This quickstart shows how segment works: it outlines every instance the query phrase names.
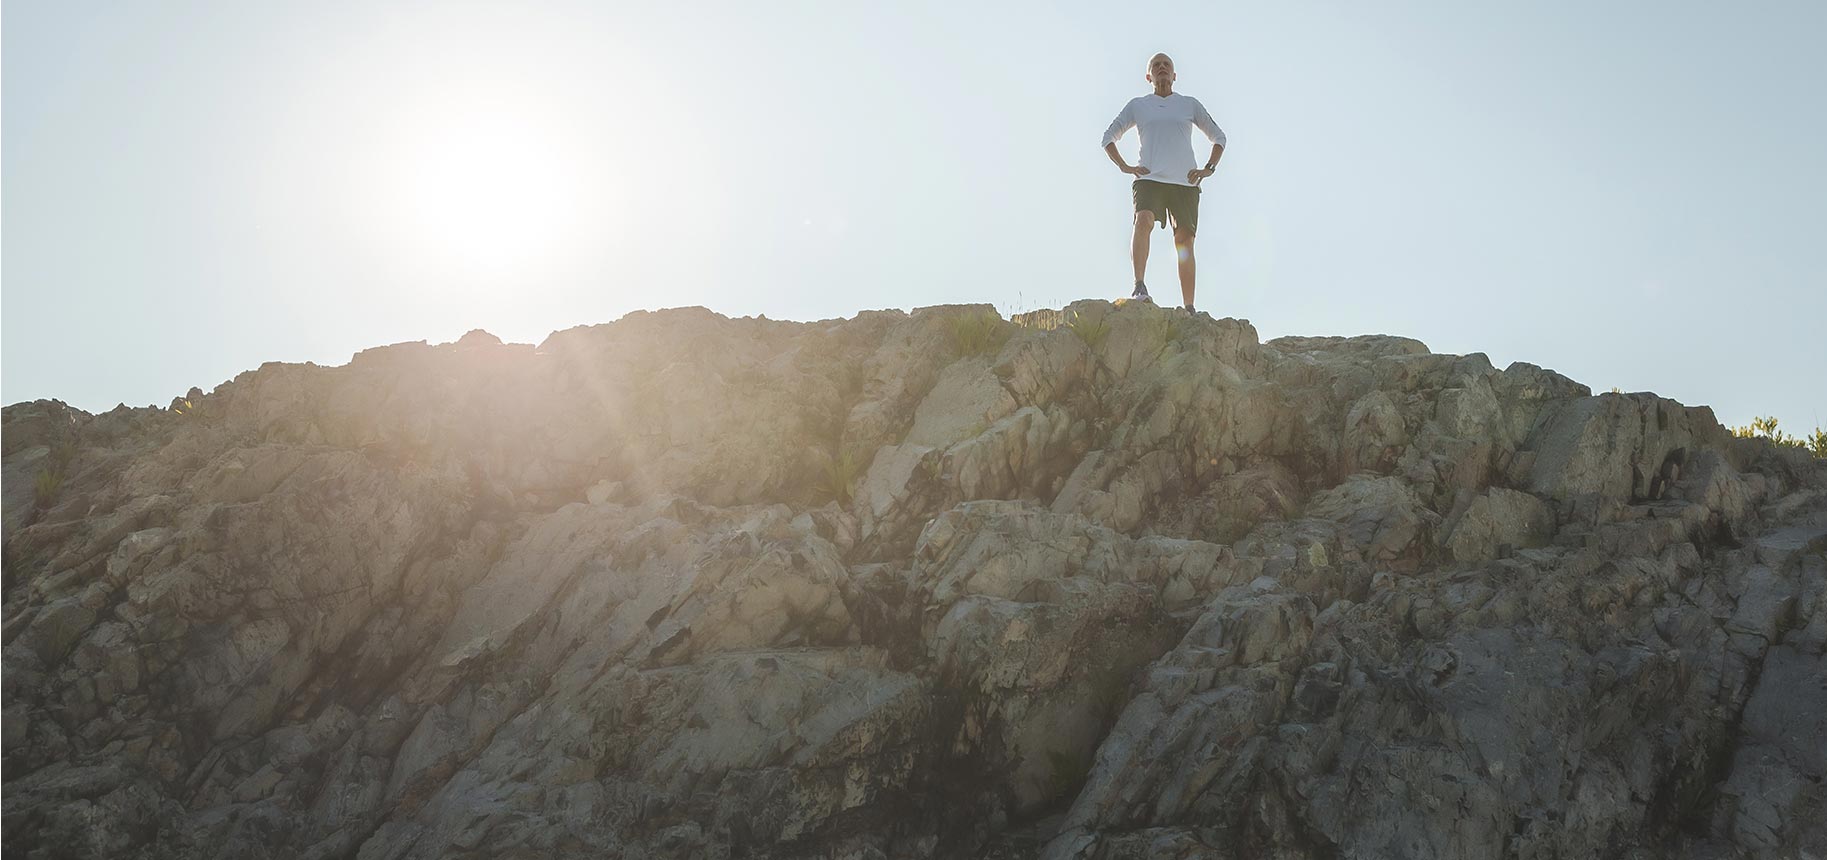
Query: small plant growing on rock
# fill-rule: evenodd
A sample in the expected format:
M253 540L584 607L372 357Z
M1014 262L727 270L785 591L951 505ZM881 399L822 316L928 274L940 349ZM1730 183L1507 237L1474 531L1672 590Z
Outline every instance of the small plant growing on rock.
M989 309L955 315L947 320L949 340L955 355L962 357L992 353L1001 347L1011 336L1010 326L997 314Z
M1063 311L1046 308L1036 308L1027 302L1023 293L1018 292L1016 301L1011 305L997 304L996 308L1010 324L1021 328L1048 331L1058 327L1063 323Z
M40 508L47 508L55 498L63 483L64 475L60 469L46 469L37 475L34 490L34 502Z
M72 440L66 439L53 446L46 460L45 468L36 476L34 488L34 503L40 509L48 508L54 500L64 483L69 465L75 459L76 447Z
M852 487L861 470L861 460L849 450L829 459L825 466L825 489L842 505L848 506L852 499Z
M1743 426L1732 429L1733 435L1742 438L1763 437L1776 445L1806 450L1813 456L1819 458L1827 458L1827 434L1819 427L1807 438L1790 436L1779 428L1778 420L1774 417L1755 417L1749 426Z
M1773 417L1757 417L1752 420L1751 425L1734 428L1732 432L1736 436L1742 438L1752 438L1761 436L1778 445L1790 445L1796 442L1779 429L1777 419Z
M930 482L940 479L942 471L942 462L940 458L935 456L929 456L920 460L916 468L923 479Z
M1075 311L1066 325L1094 353L1101 351L1102 346L1109 334L1111 328L1105 316L1090 318L1083 316Z

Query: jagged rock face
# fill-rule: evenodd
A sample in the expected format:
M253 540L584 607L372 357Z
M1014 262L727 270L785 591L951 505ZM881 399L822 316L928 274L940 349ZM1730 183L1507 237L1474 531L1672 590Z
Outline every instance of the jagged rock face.
M536 349L475 333L452 345L369 349L341 368L271 364L161 408L85 414L46 400L4 410L4 840L21 857L1034 857L1787 858L1827 854L1827 472L1801 455L1728 435L1708 412L1649 395L1601 395L1541 367L1438 354L1402 337L1259 339L1248 323L1088 301L969 336L974 306L800 324L673 310L555 334Z

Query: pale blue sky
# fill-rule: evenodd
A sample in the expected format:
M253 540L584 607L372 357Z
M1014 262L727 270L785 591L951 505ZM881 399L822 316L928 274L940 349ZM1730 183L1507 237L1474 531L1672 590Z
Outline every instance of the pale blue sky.
M1146 92L1143 64L1157 50L1177 59L1180 92L1201 98L1231 138L1201 205L1199 307L1251 320L1262 335L1399 333L1434 348L1547 365L1603 391L1615 386L1712 406L1727 424L1775 413L1792 432L1827 423L1827 230L1824 3L1232 3L1064 4L669 3L665 4L14 2L4 5L3 401L56 397L87 410L165 402L194 385L206 390L268 359L343 364L357 349L404 340L448 341L477 326L518 342L645 308L703 305L726 314L814 320L876 308L982 301L1012 312L1128 292L1129 181L1099 151L1099 135L1127 98ZM1175 295L1171 250L1159 232L1148 278L1156 295Z

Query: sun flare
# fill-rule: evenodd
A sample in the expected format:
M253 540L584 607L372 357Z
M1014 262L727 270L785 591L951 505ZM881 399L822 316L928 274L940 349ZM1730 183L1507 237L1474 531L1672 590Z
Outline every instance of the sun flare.
M571 154L564 135L530 115L509 110L476 109L433 118L422 117L403 130L383 168L378 214L389 241L419 262L457 270L518 274L564 251L583 209L580 202L584 161Z
M474 129L443 135L427 144L423 158L409 168L405 202L429 243L457 253L513 258L536 250L541 237L551 235L565 200L562 180L552 155L520 128L479 124Z

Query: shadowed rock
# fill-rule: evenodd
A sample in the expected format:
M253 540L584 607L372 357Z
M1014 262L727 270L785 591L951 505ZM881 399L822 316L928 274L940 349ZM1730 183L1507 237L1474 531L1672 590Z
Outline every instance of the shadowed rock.
M797 324L675 309L555 333L536 348L473 331L454 343L380 346L339 367L272 363L159 408L88 414L48 400L4 408L4 833L21 857L1043 857L1781 858L1826 855L1827 470L1804 454L1730 436L1708 411L1645 394L1601 395L1543 367L1432 353L1416 340L1386 336L1259 339L1249 322L1092 301L1001 322L965 305Z

